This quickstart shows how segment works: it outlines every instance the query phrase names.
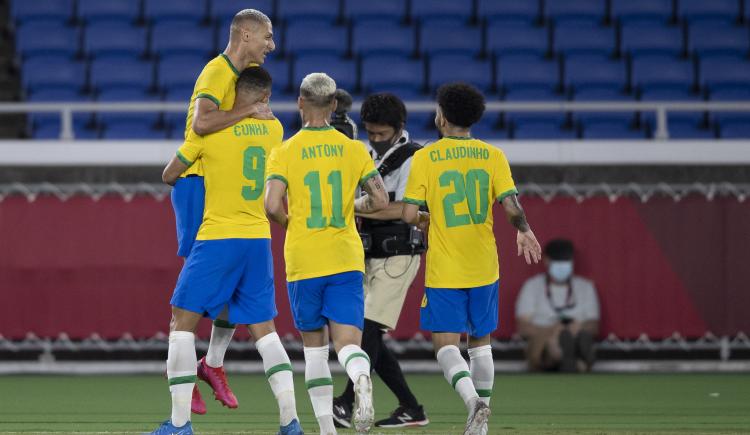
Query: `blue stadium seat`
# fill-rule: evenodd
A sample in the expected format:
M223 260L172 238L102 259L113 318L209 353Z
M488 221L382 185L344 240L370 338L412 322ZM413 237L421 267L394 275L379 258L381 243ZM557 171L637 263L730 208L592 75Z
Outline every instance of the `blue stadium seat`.
M586 87L572 93L572 100L579 102L631 102L635 101L635 96L631 94L624 94L622 88L616 88L605 86L599 87ZM598 121L606 121L623 122L629 125L635 124L636 116L635 112L599 112L577 111L572 113L574 119L584 123Z
M608 120L592 120L594 121L582 122L580 126L582 138L585 139L624 140L629 140L646 139L646 134L644 130L635 127L630 123L626 121Z
M415 53L416 47L415 41L416 37L414 26L405 26L400 24L396 21L389 19L380 19L378 20L365 20L355 22L352 29L352 52L356 55L368 56L374 54L394 54L411 55Z
M488 23L487 30L486 50L489 54L494 55L519 54L521 53L539 55L545 55L549 50L549 28L536 26L527 21L515 19L511 20L494 20Z
M58 88L60 87L79 91L85 86L86 72L85 66L80 62L74 61L62 56L47 56L33 58L24 62L22 68L22 82L24 89L32 93L38 91Z
M11 15L17 24L23 24L30 20L47 19L61 19L66 20L72 17L73 9L73 4L72 0L14 0L10 2L11 10Z
M633 22L624 23L621 28L621 45L620 49L622 53L628 53L634 56L645 54L668 54L676 56L683 52L683 30L679 27L671 27L658 22L650 21L637 21Z
M728 21L735 21L739 16L739 4L738 0L681 0L677 2L677 13L678 17L689 22L696 20L714 19L718 18Z
M498 58L496 65L497 83L499 88L503 91L507 92L519 87L526 87L531 86L542 87L552 90L558 87L560 82L560 72L558 62L546 59L540 56L528 55L511 55Z
M32 138L39 140L52 140L59 139L61 129L59 120L55 121L50 120L38 123L32 127ZM84 120L79 120L74 118L73 127L74 135L76 140L91 140L99 138L99 132L95 126L91 126Z
M298 112L279 112L274 114L281 123L284 129L284 133L283 137L286 139L294 135L300 130L301 126L301 121L300 116Z
M434 112L415 112L413 111L408 113L407 120L407 129L409 132L412 139L420 142L421 143L426 140L433 141L437 140L438 133L434 124L435 114Z
M181 102L185 102L189 101L191 97L194 90L194 83L189 85L176 86L167 88L164 94L164 100L172 102L176 101Z
M298 86L299 83L294 84L290 82L290 69L291 65L289 61L276 57L266 59L262 67L268 71L272 77L273 83L272 87L274 95L272 98L275 98L277 94L289 92L294 86Z
M556 25L553 29L553 52L565 55L581 53L610 55L614 53L616 48L616 44L615 31L614 27L608 27L599 25L586 21L571 20Z
M145 54L147 48L146 29L142 27L136 27L124 21L102 20L92 23L85 27L84 40L84 51L88 56L95 57L102 54L120 54L138 56Z
M198 22L204 19L207 11L205 0L144 0L144 17L151 22L156 23L164 20L183 19Z
M123 56L101 56L90 63L90 86L100 92L108 89L112 89L122 87L137 87L145 91L149 90L153 83L153 75L154 71L152 63L135 58Z
M212 54L216 51L214 43L214 37L211 27L196 26L189 22L179 21L167 21L158 23L153 26L151 38L151 52L159 56L182 54L189 54L201 56L206 56Z
M171 56L166 56L160 59L157 69L156 79L157 87L163 91L167 91L173 88L193 87L196 79L207 62L206 57L195 55L175 55Z
M564 78L563 83L566 89L570 89L581 90L590 87L600 88L605 87L613 89L623 90L628 87L627 80L627 69L624 60L614 60L606 56L588 55L567 56L563 63L563 73Z
M50 113L32 113L27 116L27 125L32 137L38 139L55 139L59 138L60 132L60 113L48 112ZM59 86L59 87L39 89L29 94L27 98L27 102L86 102L91 100L91 96L80 93L78 89L70 88ZM86 129L91 119L91 114L77 112L73 114L73 120L74 134L79 138L93 138L97 133Z
M361 87L367 92L372 92L372 90L395 89L409 89L419 92L425 89L424 76L424 62L404 56L390 55L375 55L369 56L362 61L361 70Z
M99 20L104 20L117 19L127 21L132 23L136 21L140 15L140 2L131 0L78 0L77 14L80 20L89 24Z
M480 27L472 27L462 24L461 20L453 19L436 19L423 23L419 29L419 34L420 52L428 55L452 52L465 54L478 55L482 49L482 33Z
M702 87L712 92L719 89L729 87L745 86L750 85L750 62L745 58L726 56L713 56L700 59L699 66L699 75Z
M104 127L102 133L102 138L108 140L161 140L167 138L167 131L160 129L157 130L147 123L135 120L113 120Z
M604 20L606 9L606 0L546 0L544 6L544 14L546 19L556 20L562 18L583 18L589 20L602 22Z
M428 64L428 73L427 71L429 90L435 90L441 85L449 82L460 81L466 82L475 86L484 92L489 92L493 89L492 78L492 65L490 61L477 59L469 55L455 54L448 54L444 55L436 55L431 57Z
M477 7L477 14L479 18L484 18L489 22L496 20L519 19L529 22L535 21L540 16L540 2L535 0L520 1L516 0L479 0Z
M145 92L138 88L124 88L105 90L98 95L97 101L102 102L158 102L160 99L155 95ZM137 121L152 126L156 125L160 118L160 112L101 112L97 114L97 119L102 125L107 126L114 122L125 121Z
M717 54L726 54L742 56L747 54L750 46L750 30L746 27L734 26L721 21L698 21L689 26L688 31L688 51L702 57L708 54L712 55Z
M357 85L357 65L353 60L343 59L334 55L320 54L322 55L309 55L296 57L293 64L293 82L295 87L299 85L307 74L314 72L324 72L333 78L336 82L338 88L344 89L350 92L355 92Z
M312 18L324 20L330 22L336 21L340 16L339 0L317 0L313 1L307 0L277 0L276 19L285 20L290 24L297 20L302 19L308 20Z
M671 117L667 126L670 139L716 139L716 134L714 129L686 120L671 120ZM653 127L650 131L650 135L653 137L655 133Z
M549 111L545 112L509 112L500 114L504 119L517 127L528 123L547 122L560 126L566 124L567 120L567 115L559 111ZM565 97L551 89L543 87L528 87L526 88L514 89L504 95L505 101L533 102L535 101L540 102L563 101Z
M671 88L669 87L653 89L642 92L639 98L642 101L655 101L698 102L703 101L702 95L696 94L680 86ZM707 124L706 112L699 112L688 111L684 112L668 112L668 118L669 122L683 122L692 124L696 126ZM655 125L655 114L652 110L641 114L641 119L651 125Z
M211 0L209 3L209 17L214 20L223 21L232 19L236 13L244 9L250 8L259 10L272 19L274 15L274 0L253 0L251 3L246 0Z
M344 0L344 16L355 23L363 19L387 19L400 22L405 20L406 13L406 2L399 0L380 0L376 1L368 0Z
M466 22L470 19L473 13L473 9L471 5L466 2L451 0L411 0L410 5L409 17L413 20L427 20L447 18L459 19Z
M63 102L86 101L92 100L91 99L90 95L82 94L78 89L71 87L56 86L52 88L41 88L28 93L26 100L29 102Z
M417 88L412 85L396 86L398 85L383 85L381 86L374 86L366 90L365 96L366 95L379 92L387 92L395 94L404 101L418 101L422 102L429 101L435 101L432 95L425 93L420 89Z
M500 128L498 121L498 117L497 113L486 112L480 120L480 121L471 127L471 136L483 140L506 139L508 138L509 130Z
M690 61L670 56L652 55L644 56L633 59L632 66L632 85L642 91L648 91L652 89L665 88L678 88L687 91L693 88L695 83L693 75L693 65Z
M511 138L517 140L573 140L577 138L577 133L572 129L563 128L562 126L554 122L539 120L540 121L527 122L520 124L514 125L512 129Z
M672 0L611 0L611 16L622 24L645 19L658 21L665 23L670 20L673 14L673 4Z
M299 20L289 24L286 28L284 40L285 42L285 52L289 54L303 54L318 53L334 54L342 56L348 52L348 33L346 27L340 26L331 26L328 22L321 20Z
M750 139L750 125L746 122L728 122L720 126L720 138L725 139Z
M727 87L712 91L709 95L709 99L712 101L750 101L750 83L749 85L743 86ZM750 112L711 112L711 118L720 124L728 121L735 122L745 122L750 124Z
M62 25L55 21L48 21L35 21L20 27L16 35L16 51L24 58L32 56L61 55L72 57L78 52L79 42L79 33L77 28Z

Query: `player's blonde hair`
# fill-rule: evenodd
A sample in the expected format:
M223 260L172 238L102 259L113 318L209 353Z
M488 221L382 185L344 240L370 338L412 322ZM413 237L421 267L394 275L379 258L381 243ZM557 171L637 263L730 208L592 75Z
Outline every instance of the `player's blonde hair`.
M230 25L230 34L241 30L241 25L246 23L259 24L267 24L271 23L270 18L260 11L255 9L243 9L235 14Z
M300 86L300 93L301 97L318 107L324 107L331 104L335 97L336 87L336 83L331 77L324 73L311 73L304 78Z

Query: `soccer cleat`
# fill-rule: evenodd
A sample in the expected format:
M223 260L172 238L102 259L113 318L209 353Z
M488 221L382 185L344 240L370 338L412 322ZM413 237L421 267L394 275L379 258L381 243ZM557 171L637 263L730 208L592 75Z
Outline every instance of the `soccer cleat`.
M464 435L481 435L482 431L488 420L491 412L487 404L476 398L474 404L467 420Z
M429 424L429 420L425 414L421 405L419 407L411 409L401 406L391 413L390 417L385 419L380 420L375 423L375 427L390 428L425 426Z
M199 389L197 384L195 384L192 394L191 409L192 413L199 414L201 415L206 414L207 410L206 405L202 397Z
M213 368L207 365L205 361L205 356L198 362L197 376L208 384L213 390L215 399L219 401L225 406L233 409L238 407L238 402L234 394L228 385L227 379L223 367Z
M293 419L289 424L285 426L281 426L279 431L276 435L304 435L304 431L303 431L299 422L297 419Z
M355 400L352 415L352 423L357 433L367 433L370 429L374 420L374 411L372 393L372 383L370 377L366 375L360 375L354 387L355 395Z
M175 427L169 419L160 425L157 429L149 433L151 435L192 435L194 434L190 420L183 427Z
M335 397L333 400L333 415L334 423L337 427L350 428L351 424L352 412L350 404L346 403L341 397Z

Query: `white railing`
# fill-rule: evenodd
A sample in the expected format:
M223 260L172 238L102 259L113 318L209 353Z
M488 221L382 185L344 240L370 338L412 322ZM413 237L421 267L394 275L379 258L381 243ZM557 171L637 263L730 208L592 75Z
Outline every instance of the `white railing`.
M656 116L655 140L664 140L669 138L668 121L667 116L668 112L692 112L701 111L738 112L750 112L750 101L724 102L564 102L487 102L487 112L577 112L581 111L592 112L654 112ZM184 112L188 109L185 103L164 102L152 103L121 103L76 102L72 103L0 103L0 113L59 113L61 120L60 140L74 140L72 115L77 112ZM435 110L435 102L406 102L407 109L411 112L431 112ZM288 102L272 103L272 109L277 112L296 112L298 108L296 103ZM361 103L355 102L350 110L358 111Z

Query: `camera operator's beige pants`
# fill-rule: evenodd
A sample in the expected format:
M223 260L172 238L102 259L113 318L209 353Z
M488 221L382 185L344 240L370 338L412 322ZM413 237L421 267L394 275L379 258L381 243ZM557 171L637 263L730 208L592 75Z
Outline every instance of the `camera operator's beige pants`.
M391 257L367 259L365 263L365 278L364 282L365 302L365 318L379 323L391 329L395 329L400 315L407 292L418 271L420 264L420 255L399 255Z

